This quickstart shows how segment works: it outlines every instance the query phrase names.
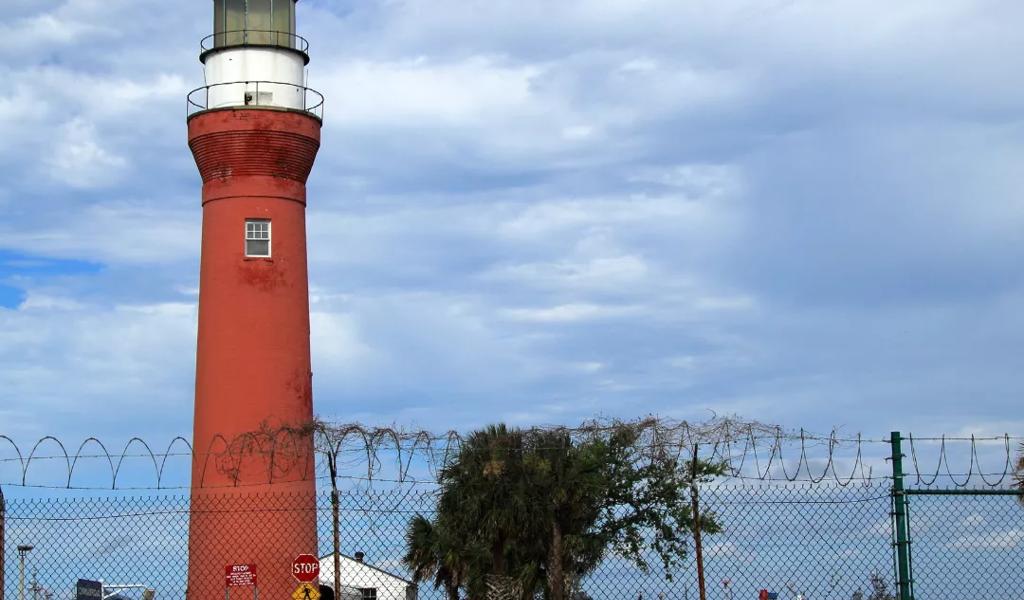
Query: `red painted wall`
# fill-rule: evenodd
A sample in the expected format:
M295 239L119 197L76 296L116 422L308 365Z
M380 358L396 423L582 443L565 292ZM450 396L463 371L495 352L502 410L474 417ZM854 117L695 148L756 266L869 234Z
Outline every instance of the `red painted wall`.
M304 113L254 108L238 108L199 113L188 121L189 143L203 179L203 218L196 381L192 497L189 538L189 598L214 599L224 597L224 567L229 564L256 563L261 598L288 598L296 585L289 572L292 559L300 553L317 553L312 438L286 434L268 436L259 432L307 426L312 420L308 287L305 224L305 184L319 146L320 121ZM244 253L245 221L253 218L271 220L271 258L247 258Z

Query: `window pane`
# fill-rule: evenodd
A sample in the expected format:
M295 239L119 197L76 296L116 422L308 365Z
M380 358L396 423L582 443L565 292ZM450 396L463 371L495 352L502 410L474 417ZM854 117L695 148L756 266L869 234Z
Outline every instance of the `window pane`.
M267 240L246 240L246 255L254 257L265 257L270 255L270 242Z
M273 15L273 31L279 32L276 36L275 44L281 46L290 47L294 47L291 34L294 34L291 15L294 10L294 4L293 0L274 0Z
M268 239L270 230L270 222L263 220L247 220L245 224L246 230L246 235L247 239Z
M239 45L244 43L244 38L243 31L246 27L245 18L245 0L224 0L226 14L225 31L230 32L225 35L226 45Z
M225 30L225 0L214 0L214 33L216 34L214 40L214 47L220 47L225 45L225 38L223 34Z
M263 220L247 219L245 222L245 252L246 256L255 257L269 257L271 254L270 239L271 233L271 224L269 220Z
M272 44L274 40L274 36L268 32L272 29L271 14L271 8L272 0L248 0L248 12L246 29L250 32L248 36L248 43L253 44Z

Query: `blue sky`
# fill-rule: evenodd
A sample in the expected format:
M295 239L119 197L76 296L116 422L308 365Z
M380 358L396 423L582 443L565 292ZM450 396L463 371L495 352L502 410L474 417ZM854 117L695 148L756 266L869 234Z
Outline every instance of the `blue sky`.
M824 432L835 426L880 437L892 429L929 433L1019 433L1024 300L1024 88L1015 62L1024 52L1019 2L565 0L561 1L303 0L299 5L299 32L311 41L310 84L327 95L323 146L308 189L315 404L324 417L436 429L465 428L500 419L519 424L574 423L594 415L705 418L713 411ZM191 431L201 185L185 141L185 93L202 82L197 43L211 28L209 1L159 3L154 0L6 0L0 36L0 302L0 424L15 437L143 434L160 440Z

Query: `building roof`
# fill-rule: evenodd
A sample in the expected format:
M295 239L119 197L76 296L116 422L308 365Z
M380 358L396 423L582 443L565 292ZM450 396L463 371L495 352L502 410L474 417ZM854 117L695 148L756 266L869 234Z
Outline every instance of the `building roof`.
M364 561L357 560L353 557L343 554L339 554L340 558L349 561L351 564L360 566L383 575L390 578L397 580L406 584L416 586L416 583L403 577L374 566ZM328 554L319 558L320 562L323 564L323 561L331 559L334 554ZM323 565L320 570L324 570ZM332 563L326 563L329 565Z

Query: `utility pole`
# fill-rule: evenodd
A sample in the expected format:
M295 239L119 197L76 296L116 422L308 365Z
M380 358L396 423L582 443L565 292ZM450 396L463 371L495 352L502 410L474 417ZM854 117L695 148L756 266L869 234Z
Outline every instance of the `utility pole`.
M25 560L27 555L34 547L31 545L17 545L17 551L19 555L19 581L18 588L19 600L25 600Z
M333 445L326 449L327 458L330 472L332 489L331 493L333 548L332 552L333 556L333 587L336 598L340 598L341 591L340 580L340 500L339 491L337 487L337 476L338 472L337 463L337 455L334 451Z

